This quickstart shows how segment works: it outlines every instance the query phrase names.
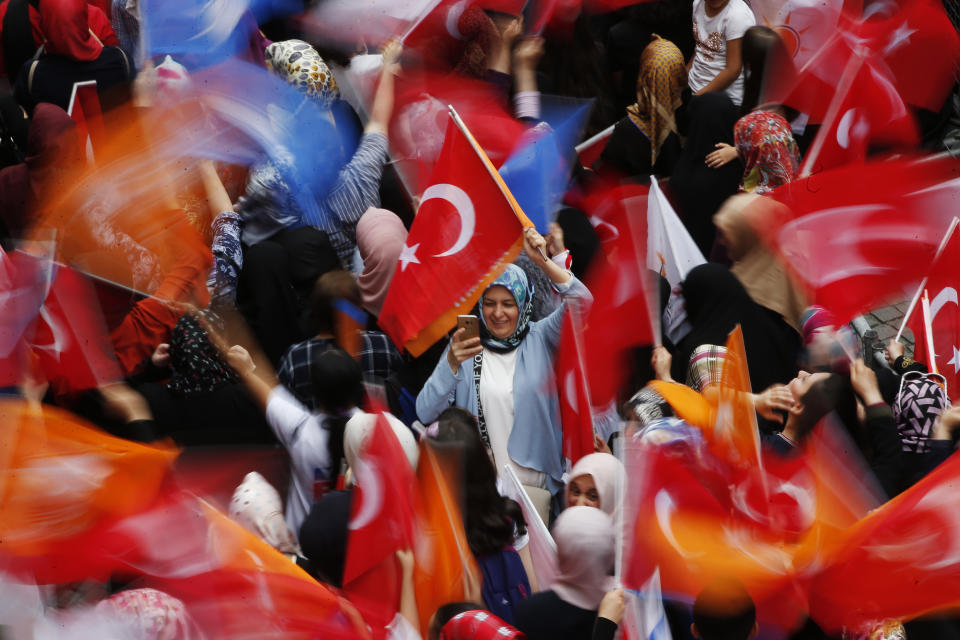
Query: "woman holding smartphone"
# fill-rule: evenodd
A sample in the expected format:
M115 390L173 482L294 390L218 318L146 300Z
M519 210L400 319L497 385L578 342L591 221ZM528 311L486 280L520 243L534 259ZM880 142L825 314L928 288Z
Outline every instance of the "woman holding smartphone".
M477 415L480 434L500 474L507 463L513 465L523 485L547 490L553 496L562 489L563 460L558 398L553 373L553 355L560 337L563 315L563 305L541 321L530 321L532 291L522 269L510 264L502 275L486 288L479 301L480 337L465 337L466 327L455 330L448 348L418 396L416 406L419 419L426 424L434 422L442 411L453 404ZM549 278L560 296L578 298L589 304L593 298L584 285L569 272L545 257L545 239L532 227L525 230L524 249L527 255Z

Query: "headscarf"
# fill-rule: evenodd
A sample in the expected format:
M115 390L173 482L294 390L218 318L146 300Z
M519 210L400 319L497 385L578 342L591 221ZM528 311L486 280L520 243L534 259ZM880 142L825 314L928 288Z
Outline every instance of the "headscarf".
M754 390L762 390L777 382L785 384L795 377L797 370L796 362L800 347L799 334L776 315L754 302L741 283L729 269L719 264L707 263L693 268L687 275L682 287L691 332L682 339L673 355L672 377L677 380L685 379L687 367L696 348L704 344L725 344L729 334L739 323L742 327L751 384Z
M615 519L619 501L618 482L622 481L624 470L623 464L614 456L608 453L598 452L583 456L573 467L569 475L571 480L589 474L593 479L600 498L600 510ZM569 493L569 481L566 489Z
M804 349L801 361L803 368L811 372L831 372L845 374L849 372L850 354L856 354L860 351L859 339L845 326L838 326L836 318L833 313L822 307L814 305L806 309L801 315L800 326Z
M233 494L229 507L229 514L231 518L281 552L287 554L300 553L296 539L285 520L281 498L276 489L258 472L249 472Z
M551 588L561 600L585 610L597 610L604 595L613 585L612 575L615 557L615 534L612 518L601 510L584 506L576 506L565 509L556 520L552 532L557 545L558 559L558 575Z
M210 341L206 331L197 315L193 313L187 313L180 317L172 331L170 345L170 362L173 372L171 378L166 386L168 390L183 395L188 395L211 392L227 384L239 381L237 374L225 361Z
M796 177L800 164L800 153L789 124L781 115L767 111L754 111L744 116L737 121L734 131L734 140L739 156L745 165L740 191L765 194L777 187L790 182Z
M407 237L407 231L399 217L389 210L369 207L359 220L356 229L357 246L363 263L363 269L358 278L358 284L364 307L375 316L379 316L390 284L396 268L398 259Z
M70 177L73 170L79 169L84 159L75 123L60 106L49 103L39 103L35 109L29 128L27 155L25 162L0 170L0 215L10 234L16 238L23 231L37 212L35 208L44 195L56 194L66 186L59 183Z
M532 292L530 300L531 306L530 321L537 321L547 317L557 309L561 303L560 297L553 291L552 282L542 269L529 258L525 253L521 252L513 264L521 268L526 276Z
M603 254L596 251L600 248L600 241L597 232L586 215L578 209L566 207L557 212L556 223L563 229L565 247L571 252L572 260L571 270L578 279L583 280L594 256Z
M439 640L522 640L526 638L524 634L490 612L482 610L464 612L453 617L442 627L439 633Z
M697 346L690 358L686 381L686 385L699 393L706 387L719 384L722 378L723 365L727 352L726 347L710 344L705 344Z
M344 455L350 468L355 470L357 460L366 441L373 433L378 415L374 413L357 412L346 423L344 434ZM416 439L408 427L390 413L383 412L391 429L398 439L399 443L412 467L416 468L418 460L419 451Z
M674 112L682 103L681 94L686 82L686 74L683 53L671 42L661 38L656 38L643 51L640 62L640 71L637 84L637 103L627 108L627 116L639 130L649 139L651 147L651 165L655 164L660 148L670 132L678 133Z
M900 437L903 451L913 453L926 453L930 448L929 440L932 434L934 424L941 414L951 403L944 390L935 379L929 378L920 372L912 371L904 374L900 389L893 404L893 414Z
M728 199L714 217L714 223L721 234L727 247L727 254L732 261L731 271L740 281L756 303L779 314L794 329L799 329L798 320L809 302L801 287L796 285L779 257L773 253L760 241L755 230L766 225L777 226L779 221L785 221L792 215L787 207L771 199L761 198L755 194L739 194Z
M131 626L136 631L135 640L185 640L201 636L182 601L164 592L149 588L140 588L122 591L97 604L96 609Z
M733 132L739 113L729 96L723 91L708 93L692 97L686 109L688 121L687 136L679 157L671 173L669 185L676 204L677 212L705 257L710 255L715 237L713 217L726 199L737 192L743 170L739 159L719 167L708 167L705 161L707 155L715 150L715 144L722 142L733 145Z
M485 290L479 301L480 311L480 336L485 347L499 353L503 353L511 351L518 347L529 329L529 322L532 311L532 304L533 292L529 287L526 275L520 267L510 264L502 274L492 283ZM519 312L517 324L513 332L509 337L502 339L495 338L491 335L482 312L484 296L489 289L494 286L503 286L509 291L516 301Z
M293 39L270 44L266 49L265 56L267 68L308 96L316 100L323 106L327 106L340 97L339 89L332 73L324 61L312 46L302 40Z

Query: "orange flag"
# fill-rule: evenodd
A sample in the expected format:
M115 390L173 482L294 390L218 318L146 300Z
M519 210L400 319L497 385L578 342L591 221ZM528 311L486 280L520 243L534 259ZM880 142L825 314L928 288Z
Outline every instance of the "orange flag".
M415 587L421 630L426 630L430 617L443 604L469 599L469 585L474 584L478 593L480 583L477 565L468 545L455 488L453 460L439 460L435 451L428 445L422 445L417 473L418 489L415 502L417 530L415 553Z

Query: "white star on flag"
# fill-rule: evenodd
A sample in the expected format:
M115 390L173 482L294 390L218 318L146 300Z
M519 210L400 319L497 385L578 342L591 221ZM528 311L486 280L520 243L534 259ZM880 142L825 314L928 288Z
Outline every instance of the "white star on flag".
M891 38L884 50L884 56L887 56L903 45L909 43L911 35L917 32L917 30L909 28L908 24L905 22L891 34Z
M419 260L416 256L416 252L421 243L417 243L412 246L404 246L399 257L401 267L401 271L404 271L406 267L409 263L421 264Z
M953 352L953 356L951 360L946 363L949 365L954 365L954 374L960 373L960 350L954 344L952 347Z

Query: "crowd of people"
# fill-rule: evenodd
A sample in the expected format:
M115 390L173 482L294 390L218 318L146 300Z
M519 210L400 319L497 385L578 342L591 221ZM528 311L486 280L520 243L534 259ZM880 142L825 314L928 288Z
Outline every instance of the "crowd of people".
M810 298L758 231L755 203L800 177L802 161L818 130L798 108L771 100L773 82L797 72L781 35L759 21L747 0L659 0L593 12L565 3L479 1L436 4L460 39L426 52L387 40L369 97L350 91L352 47L314 37L291 17L258 23L248 10L234 26L244 41L235 56L285 81L306 98L303 109L334 110L336 131L353 140L315 204L315 224L306 223L302 187L290 181L311 171L267 148L246 165L199 157L181 158L149 187L164 204L149 203L120 170L97 157L97 118L83 105L87 123L78 125L78 83L94 80L104 128L140 132L125 141L125 154L154 148L158 134L151 121L200 72L197 54L157 55L147 37L148 5L131 0L3 0L0 4L0 72L7 74L0 101L0 223L2 300L14 301L16 255L37 257L36 242L54 236L54 258L91 277L85 305L101 314L119 376L90 385L4 359L7 401L59 406L120 439L207 451L243 445L282 452L284 470L273 475L249 469L226 506L230 517L332 589L342 589L356 500L365 483L364 461L380 412L413 471L427 451L459 451L461 512L456 514L476 564L475 579L423 623L414 598L413 568L431 563L417 547L396 550L398 595L392 638L614 638L631 597L619 582L627 486L622 459L631 442L656 443L675 418L693 424L688 392L710 401L723 381L728 335L741 327L761 455L788 459L800 452L824 417L834 412L855 446L843 454L862 458L888 500L907 490L952 455L960 416L939 378L892 340L883 364L864 354L856 334ZM600 134L602 149L590 166L575 160L567 185L568 197L605 184L659 184L704 259L678 286L687 322L672 338L659 330L670 288L661 276L661 316L652 345L637 347L616 403L593 410L595 453L568 460L555 364L568 307L589 308L596 292L595 264L614 261L595 218L572 198L555 204L548 234L526 227L520 254L478 293L474 326L458 326L417 357L389 337L378 321L406 248L419 197L393 162L395 99L407 73L424 67L475 80L527 130L541 126L541 93L594 100L578 143ZM745 639L758 633L757 603L737 576L723 574L695 593L664 598L672 638ZM191 620L190 601L132 583L94 590L54 609L82 608L126 621L126 638L212 637ZM874 627L842 629L843 638L953 638L960 633L954 618L880 619ZM940 113L917 113L927 154L946 149L958 118L949 99ZM548 528L556 546L554 575L539 574L529 540L540 526ZM786 629L760 628L763 637L834 637L810 618ZM99 278L99 255L123 256L124 277ZM149 230L130 231L133 205L158 211ZM27 325L11 301L2 311L5 337ZM508 473L520 482L532 508L507 496ZM537 33L524 30L542 3L554 8ZM251 96L251 108L269 120L271 96ZM106 216L96 214L129 189L128 200ZM65 617L60 633L88 624L90 619ZM148 172L150 153L135 172Z

